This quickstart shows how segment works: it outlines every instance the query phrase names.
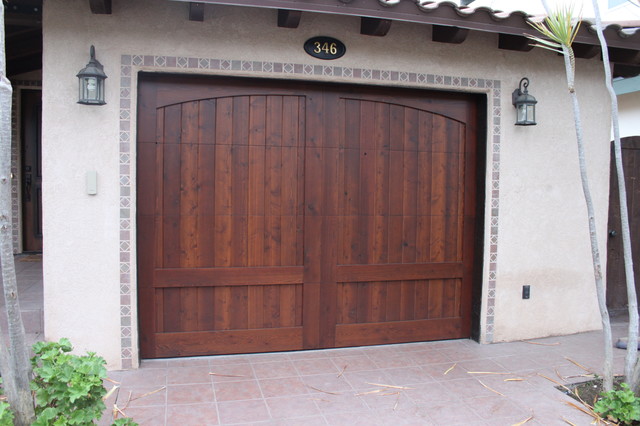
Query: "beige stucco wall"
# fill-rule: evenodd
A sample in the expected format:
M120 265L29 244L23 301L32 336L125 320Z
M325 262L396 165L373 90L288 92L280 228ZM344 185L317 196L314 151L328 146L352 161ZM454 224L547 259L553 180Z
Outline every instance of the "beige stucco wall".
M386 38L359 35L359 18L304 14L298 30L277 28L275 11L235 7L205 7L205 22L189 22L185 3L162 0L113 1L113 15L91 15L86 0L46 0L44 12L44 98L43 105L45 332L48 339L69 336L79 350L94 350L106 358L110 368L120 368L120 323L119 94L120 63L122 54L163 55L340 66L500 80L502 111L495 111L489 99L489 115L503 116L494 131L500 135L499 227L493 341L516 340L599 328L593 283L585 209L580 184L570 100L566 90L562 59L542 49L526 53L497 50L497 35L472 33L462 45L432 43L429 27L395 22ZM590 106L588 100L605 98L606 90L600 86L602 67L598 60L578 60L577 90L582 102L589 168L600 233L604 235L607 211L609 118L605 105ZM78 106L76 72L87 63L89 45L93 44L108 76L106 107ZM515 127L510 94L524 75L531 79L530 91L538 100L538 126ZM301 47L305 40L316 35L334 36L347 44L348 54L329 64L307 56ZM485 340L488 290L491 222L485 223L482 335ZM92 170L98 173L98 195L90 196L85 193L85 172ZM136 360L135 257L132 262L133 349ZM488 142L487 199L491 197L492 140ZM531 300L520 299L523 284L531 285ZM259 75L253 71L218 72L234 75ZM132 86L135 94L136 71L155 67L134 67ZM335 77L304 77L311 80L336 81ZM490 218L492 205L487 200L486 217ZM274 78L302 77L273 73ZM362 83L359 79L340 78L347 82ZM488 122L489 134L494 134L493 123ZM428 88L429 84L401 83ZM135 161L130 175L135 179ZM605 240L600 238L604 255Z
M640 91L639 91L618 95L619 122L620 128L620 137L636 136L640 136Z

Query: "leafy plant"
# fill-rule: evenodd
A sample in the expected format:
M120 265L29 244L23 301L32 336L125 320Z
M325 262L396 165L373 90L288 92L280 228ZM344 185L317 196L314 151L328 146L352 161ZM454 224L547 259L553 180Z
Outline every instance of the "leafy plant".
M71 355L72 346L68 339L63 338L58 342L38 342L33 347L35 355L31 360L34 373L34 379L31 384L35 397L36 426L55 425L82 425L93 424L93 420L101 417L105 407L102 397L107 393L103 385L103 380L106 376L105 360L91 352L84 356Z
M594 406L594 411L600 414L623 424L632 424L632 422L640 420L640 398L637 398L627 383L622 383L619 390L613 390L602 393L602 397Z
M6 401L0 400L0 426L13 426L13 420L14 416L12 411L10 410L9 405ZM0 388L0 395L2 395L2 388ZM2 384L2 380L0 377L0 384Z
M5 401L0 401L0 426L13 426L13 420L14 416L12 412L9 407L9 404Z

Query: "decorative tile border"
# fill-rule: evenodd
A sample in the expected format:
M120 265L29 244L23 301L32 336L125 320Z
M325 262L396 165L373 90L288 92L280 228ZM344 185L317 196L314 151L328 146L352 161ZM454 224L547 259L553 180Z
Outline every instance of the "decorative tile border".
M499 204L501 96L500 81L496 80L370 69L290 63L147 55L121 55L120 89L119 161L120 171L120 240L121 354L122 368L133 368L132 323L132 285L136 284L132 276L132 203L132 188L131 161L135 156L135 144L131 132L132 110L135 106L132 97L132 78L138 70L178 72L182 70L214 72L225 72L230 75L251 72L255 77L279 75L315 76L347 78L356 83L369 81L414 83L425 88L438 88L460 90L469 89L489 92L489 125L490 131L488 145L491 149L490 164L487 171L491 176L490 215L489 277L488 281L484 341L493 342L498 235Z
M11 82L13 91L12 92L11 127L11 175L13 176L11 190L12 235L13 251L14 255L22 252L21 236L22 232L21 202L20 191L20 164L21 136L19 126L19 111L21 107L20 98L20 93L21 89L41 89L42 85L41 80L16 80Z

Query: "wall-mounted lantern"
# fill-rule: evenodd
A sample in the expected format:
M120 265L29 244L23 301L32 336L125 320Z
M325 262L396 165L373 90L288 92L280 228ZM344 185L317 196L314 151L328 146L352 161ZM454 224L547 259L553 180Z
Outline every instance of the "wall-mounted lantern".
M515 125L536 125L535 116L535 105L537 101L534 96L528 94L529 79L525 77L520 80L519 87L512 92L512 103L516 109L517 117Z
M95 59L95 49L93 44L90 49L90 60L86 67L79 71L77 75L79 79L79 98L78 103L88 105L102 105L106 104L104 98L105 94L104 92L105 80L107 77L103 70L103 66L99 61Z

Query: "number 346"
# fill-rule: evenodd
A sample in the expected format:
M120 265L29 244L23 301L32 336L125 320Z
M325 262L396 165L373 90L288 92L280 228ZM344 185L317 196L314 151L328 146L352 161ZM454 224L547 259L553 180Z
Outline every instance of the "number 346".
M337 46L335 42L330 43L326 42L322 43L317 41L315 42L314 43L314 53L318 54L321 53L336 55L338 51Z

